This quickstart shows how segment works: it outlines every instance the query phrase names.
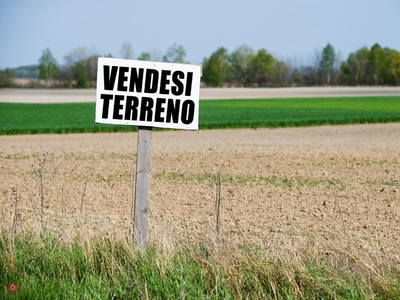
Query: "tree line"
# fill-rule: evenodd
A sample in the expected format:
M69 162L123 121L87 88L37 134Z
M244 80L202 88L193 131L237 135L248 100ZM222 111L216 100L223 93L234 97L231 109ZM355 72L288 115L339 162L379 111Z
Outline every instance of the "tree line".
M277 87L300 86L343 85L353 86L362 85L400 85L400 52L386 47L382 48L379 44L374 44L371 48L363 47L354 52L350 53L347 59L342 61L333 46L329 42L320 53L316 53L313 63L298 66L288 61L279 60L265 49L256 50L243 44L230 53L225 47L220 47L207 58L204 58L202 79L203 85L211 87ZM59 65L49 48L45 49L39 59L37 74L43 85L50 87L66 87L87 88L96 86L97 68L97 60L99 55L91 53L86 47L80 47L72 50L64 56L64 65ZM128 41L121 46L119 58L158 61L178 63L185 63L186 51L183 46L175 44L168 48L164 56L157 51L143 52L135 58L132 45ZM0 87L14 86L13 80L15 76L13 69L0 70ZM105 56L112 57L110 54Z
M259 87L304 86L339 85L347 85L351 86L362 85L400 85L400 52L389 48L383 48L378 44L373 45L370 49L364 47L350 54L346 61L340 61L333 46L328 43L316 57L312 64L300 66L294 66L289 63L277 59L265 49L255 51L247 46L240 46L231 53L222 47L218 49L203 61L203 80L206 85L214 87L230 86Z
M29 76L37 77L38 81L31 82L30 87L58 87L67 88L71 87L76 88L90 88L96 86L97 74L97 62L99 55L94 53L85 47L79 47L72 50L64 56L64 64L60 65L54 57L49 47L42 51L42 54L38 61L40 63L36 66L30 66L18 68L14 70L10 69L0 70L0 87L10 87L15 86L14 80L16 73L22 78L33 78ZM136 59L141 60L185 63L186 52L183 46L173 44L163 56L156 50L149 52L142 52ZM122 45L119 57L126 59L134 59L134 51L131 43L127 42ZM110 53L102 56L109 57L113 57Z

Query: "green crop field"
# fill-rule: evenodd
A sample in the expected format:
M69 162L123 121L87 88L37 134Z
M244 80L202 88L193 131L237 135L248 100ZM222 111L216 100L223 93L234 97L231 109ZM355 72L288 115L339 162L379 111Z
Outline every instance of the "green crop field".
M311 98L305 99L293 98L289 99L227 100L214 100L200 101L200 112L199 125L200 129L232 128L290 127L299 126L310 126L334 124L350 124L400 122L400 97L338 97L336 98ZM62 133L98 132L135 131L138 127L95 124L95 103L32 104L0 103L0 135L13 134Z
M400 121L400 97L386 97L356 98L346 97L344 98L321 98L299 99L277 99L255 100L202 101L200 107L200 128L239 128L248 127L252 128L265 127L283 127L306 126L334 124L350 124L369 123L396 122Z

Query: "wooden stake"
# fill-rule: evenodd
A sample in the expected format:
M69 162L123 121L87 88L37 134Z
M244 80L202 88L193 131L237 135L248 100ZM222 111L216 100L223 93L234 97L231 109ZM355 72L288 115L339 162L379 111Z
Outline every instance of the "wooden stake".
M136 247L142 250L146 249L147 237L149 202L150 170L151 149L152 139L152 127L145 127L139 126L138 132L137 149L136 176L134 208L134 217L133 240Z

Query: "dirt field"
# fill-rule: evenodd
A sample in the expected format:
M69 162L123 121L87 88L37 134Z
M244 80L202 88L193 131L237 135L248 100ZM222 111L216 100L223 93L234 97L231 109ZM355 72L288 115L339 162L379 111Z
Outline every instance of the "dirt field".
M216 222L216 190L215 177L220 169L222 176L220 230L220 238L241 243L254 243L261 246L283 248L287 247L316 246L340 237L357 241L361 247L383 246L382 250L399 258L400 188L400 124L333 126L282 129L187 131L153 132L153 137L149 240L160 240L167 245L182 239L214 239ZM43 135L27 136L0 136L0 185L1 229L15 228L19 231L39 231L43 228L68 239L77 235L88 237L101 235L122 237L130 235L137 133L113 133L105 134ZM17 203L17 219L13 218Z
M149 241L159 241L167 247L181 240L216 240L216 176L220 170L222 182L221 191L220 239L240 244L249 243L276 250L295 249L305 247L318 249L329 243L346 240L363 249L400 260L400 233L400 123L392 124L273 129L153 132ZM0 227L4 230L30 231L39 232L44 229L64 238L102 236L126 237L131 235L132 221L132 209L136 153L136 133L112 133L108 134L40 135L26 136L0 136Z
M299 88L201 88L200 93L200 99L226 99L267 98L308 97L331 97L354 96L396 96L400 95L400 87L307 87L301 87ZM95 89L0 89L0 102L38 103L84 102L95 102L96 93Z

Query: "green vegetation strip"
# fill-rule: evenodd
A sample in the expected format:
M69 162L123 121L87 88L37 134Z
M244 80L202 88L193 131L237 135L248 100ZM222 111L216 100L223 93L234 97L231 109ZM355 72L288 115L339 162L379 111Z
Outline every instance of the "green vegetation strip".
M128 241L122 242L105 239L89 240L66 243L44 234L39 237L27 235L7 237L3 234L0 238L0 291L1 299L399 299L400 295L399 269L397 263L386 265L381 262L365 263L363 259L355 259L354 256L364 255L364 250L348 253L348 249L339 250L331 259L329 255L318 256L305 253L297 253L297 259L293 260L270 256L263 250L249 247L235 248L221 244L217 247L210 245L188 245L167 253L153 246L143 253L136 252ZM12 293L7 290L10 283L15 283L19 288Z
M225 175L221 176L221 182L226 184L239 185L247 184L254 185L267 183L277 187L284 187L288 188L308 186L309 187L319 187L322 185L326 185L331 186L335 185L339 186L343 189L345 183L338 179L320 179L301 176L291 177L284 176L282 177L244 174L242 175ZM187 172L183 173L174 172L170 173L162 172L153 174L154 179L164 179L177 182L188 182L193 181L214 183L216 179L214 174L211 173L193 174ZM398 184L392 181L386 181L381 184L392 186L397 186ZM375 184L373 181L368 184Z
M200 107L200 124L201 128L233 128L288 127L343 124L375 123L396 122L400 121L400 97L340 97L336 98L278 99L250 100L232 100L210 101L202 101Z
M200 129L243 128L266 128L346 124L400 122L400 97L355 97L271 99L213 100L200 101L200 118L199 125ZM121 126L97 124L94 122L95 116L95 103L30 104L0 103L0 135L13 134L63 133L104 132L137 131L137 126Z

